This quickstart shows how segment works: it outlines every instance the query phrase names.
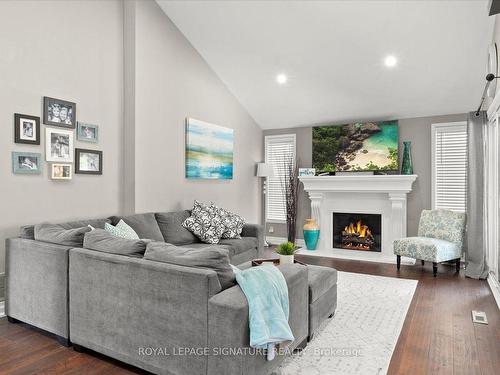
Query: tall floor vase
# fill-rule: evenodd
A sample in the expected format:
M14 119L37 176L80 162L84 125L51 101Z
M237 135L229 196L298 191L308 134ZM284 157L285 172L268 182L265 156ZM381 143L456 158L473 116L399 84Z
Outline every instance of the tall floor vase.
M319 225L317 223L314 219L306 219L306 222L303 228L304 238L307 250L316 250L317 244L319 239L320 231Z

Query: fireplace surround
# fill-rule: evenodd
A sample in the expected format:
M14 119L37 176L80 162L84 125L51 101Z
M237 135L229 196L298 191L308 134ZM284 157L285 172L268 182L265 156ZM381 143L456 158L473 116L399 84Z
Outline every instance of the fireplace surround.
M311 201L311 215L320 226L321 232L317 250L313 251L303 250L299 252L304 254L379 262L395 263L396 258L393 252L393 240L406 237L407 217L407 194L411 192L413 183L416 179L417 175L354 175L330 176L305 176L299 177ZM334 232L332 216L334 212L343 213L374 214L380 215L381 219L380 244L380 251L363 251L334 247ZM402 258L402 263L413 264L415 260Z

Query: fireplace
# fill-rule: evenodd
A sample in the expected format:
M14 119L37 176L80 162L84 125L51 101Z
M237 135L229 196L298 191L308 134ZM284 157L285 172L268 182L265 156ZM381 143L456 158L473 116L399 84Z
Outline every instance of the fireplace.
M381 214L347 213L333 212L333 247L335 248L362 251L381 252Z

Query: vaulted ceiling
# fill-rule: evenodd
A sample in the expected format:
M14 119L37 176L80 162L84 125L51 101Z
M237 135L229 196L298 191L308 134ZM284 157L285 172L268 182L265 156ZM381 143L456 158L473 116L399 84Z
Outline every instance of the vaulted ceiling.
M487 50L492 38L493 17L487 17L487 1L217 1L175 1L157 0L164 11L263 129L363 120L393 119L466 112L475 109L481 96L486 72ZM394 55L399 62L390 69L383 64L387 55ZM281 85L276 82L276 76L281 73L288 77L286 84Z

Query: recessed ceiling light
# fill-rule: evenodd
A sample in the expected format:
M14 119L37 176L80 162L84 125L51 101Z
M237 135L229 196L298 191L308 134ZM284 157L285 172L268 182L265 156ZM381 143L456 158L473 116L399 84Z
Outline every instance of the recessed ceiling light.
M397 65L397 59L396 57L392 55L389 55L385 57L384 63L386 67L393 67Z
M278 74L276 77L276 79L277 83L281 84L285 84L287 81L287 76L284 74Z

